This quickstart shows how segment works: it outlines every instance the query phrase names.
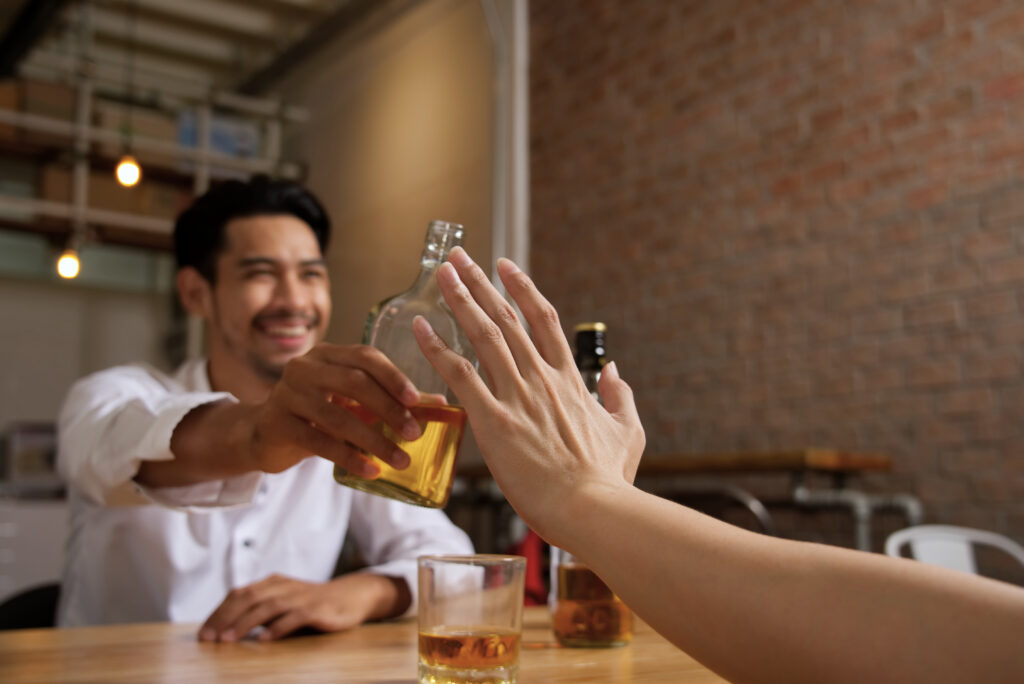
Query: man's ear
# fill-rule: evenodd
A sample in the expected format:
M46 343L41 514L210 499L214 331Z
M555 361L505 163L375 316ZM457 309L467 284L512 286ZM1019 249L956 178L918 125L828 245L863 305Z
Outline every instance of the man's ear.
M210 318L212 310L212 285L194 267L183 267L176 274L176 285L183 308L190 314L206 319Z

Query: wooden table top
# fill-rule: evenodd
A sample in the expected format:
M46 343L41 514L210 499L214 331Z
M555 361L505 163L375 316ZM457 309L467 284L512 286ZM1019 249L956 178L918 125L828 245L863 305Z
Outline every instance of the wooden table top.
M787 450L721 453L702 453L644 456L639 465L638 477L688 474L715 473L810 471L829 473L848 473L870 471L887 471L891 469L891 460L887 455L850 452L832 449L816 448ZM469 481L488 480L491 476L485 464L472 464L458 469L457 476Z
M848 452L831 449L809 448L803 449L756 452L681 454L674 456L654 456L640 460L639 475L650 475L699 472L735 472L796 471L840 472L885 471L891 469L891 459L886 455Z
M201 643L196 640L197 625L158 623L63 629L41 629L0 632L0 682L25 683L101 682L108 684L151 682L198 684L208 682L285 683L293 684L329 682L405 684L417 681L416 620L369 624L343 633L298 637L270 643L248 640L232 644ZM671 682L675 684L721 683L725 681L667 642L643 623L638 624L632 645L611 649L561 649L554 640L546 607L530 607L525 610L519 681L528 684L534 682Z

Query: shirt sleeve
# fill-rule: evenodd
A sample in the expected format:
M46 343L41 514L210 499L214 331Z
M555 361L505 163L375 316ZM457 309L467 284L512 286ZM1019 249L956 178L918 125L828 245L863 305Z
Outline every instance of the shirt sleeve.
M182 418L197 406L218 401L237 401L231 394L215 392L187 392L172 380L145 366L121 366L96 373L76 382L67 395L59 416L57 468L64 480L95 503L106 504L109 493L133 479L143 461L165 461L174 459L170 446L172 433ZM228 479L175 488L137 488L145 497L162 505L179 508L206 507L232 505L250 502L259 484L259 472Z
M350 530L369 566L361 571L404 579L410 591L411 603L405 615L414 615L418 606L417 559L420 555L446 554L473 554L473 546L467 534L459 528L440 510L414 506L386 498L357 491L353 499Z

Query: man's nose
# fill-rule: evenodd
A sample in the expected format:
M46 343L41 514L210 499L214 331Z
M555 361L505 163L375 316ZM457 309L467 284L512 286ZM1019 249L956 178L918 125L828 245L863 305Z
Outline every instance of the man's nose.
M275 298L281 303L289 306L289 308L300 308L310 301L308 289L298 275L293 273L287 273L279 279L275 294Z

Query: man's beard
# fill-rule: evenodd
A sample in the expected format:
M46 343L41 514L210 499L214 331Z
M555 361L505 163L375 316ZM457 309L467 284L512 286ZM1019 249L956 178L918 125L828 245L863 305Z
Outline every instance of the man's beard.
M275 383L279 381L283 375L285 364L273 363L258 356L250 355L250 365L256 373L269 382Z

